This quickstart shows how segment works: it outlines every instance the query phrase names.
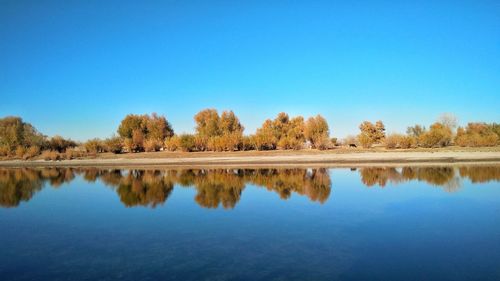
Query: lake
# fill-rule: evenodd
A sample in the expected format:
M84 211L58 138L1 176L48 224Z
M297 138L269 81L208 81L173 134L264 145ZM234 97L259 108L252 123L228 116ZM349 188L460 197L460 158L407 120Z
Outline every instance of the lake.
M480 165L326 168L198 169L147 168L141 169L53 168L0 168L0 280L302 280L500 280L500 164Z

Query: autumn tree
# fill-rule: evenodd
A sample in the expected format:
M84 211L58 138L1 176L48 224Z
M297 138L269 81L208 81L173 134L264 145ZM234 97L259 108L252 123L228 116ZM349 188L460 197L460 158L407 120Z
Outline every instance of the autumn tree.
M458 124L458 119L454 114L450 113L444 113L442 114L441 114L437 121L437 123L439 123L443 125L443 126L447 128L453 133L453 131L457 128Z
M363 147L368 148L373 144L380 143L385 137L385 127L382 121L378 121L374 124L368 121L364 121L359 127L361 132L358 136L359 141Z
M329 139L329 127L327 121L320 114L315 117L311 117L306 121L305 127L304 134L306 138L311 144L313 148L321 149L325 149L328 147Z
M437 122L431 125L429 130L422 134L419 138L419 142L421 146L430 148L435 147L442 147L450 145L452 138L452 132L449 126L446 126L441 123Z
M244 127L241 124L238 118L233 111L223 111L220 117L216 109L205 109L196 114L194 118L196 125L196 133L195 142L198 150L227 151L239 150L242 146L242 140Z
M111 137L106 139L103 143L106 151L111 152L117 154L122 152L123 148L123 139L117 136L113 136Z
M497 145L499 138L497 134L492 130L491 126L485 123L469 123L465 128L459 127L456 134L455 143L461 146L469 146L473 147L488 146L493 146Z
M282 149L301 149L305 141L304 131L305 125L303 117L299 116L290 119L289 115L281 111L273 121L269 119L264 122L261 128L258 129L255 135L255 141L257 149L262 150L267 150L279 148Z
M215 136L221 136L220 126L219 128L220 121L220 117L216 109L206 109L201 111L194 116L194 119L196 123L196 133L203 137L209 138Z
M0 119L0 150L3 152L1 153L6 155L14 152L18 147L27 148L31 147L44 148L48 145L47 141L46 136L40 133L30 124L25 122L19 117L6 117Z
M147 115L139 115L129 114L123 119L117 131L120 137L124 138L124 145L127 149L127 150L136 152L145 150L145 144L147 144L147 151L156 151L162 146L165 139L173 136L174 132L170 124L164 116L158 116L155 112L151 116Z
M66 139L60 136L56 135L49 139L48 146L50 149L61 153L66 151L66 149L71 148L73 148L77 146L76 142L70 139Z

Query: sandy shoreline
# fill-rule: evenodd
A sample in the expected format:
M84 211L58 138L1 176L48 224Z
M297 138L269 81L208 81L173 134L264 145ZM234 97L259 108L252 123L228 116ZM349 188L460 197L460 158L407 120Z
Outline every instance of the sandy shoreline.
M444 164L459 163L500 163L500 152L495 151L483 152L450 151L446 152L386 152L382 153L378 152L349 153L299 154L290 153L289 155L241 155L237 154L231 155L224 154L216 157L212 154L206 156L188 157L140 158L121 158L118 156L115 158L105 158L51 161L38 160L28 161L14 160L4 161L0 161L0 166L7 167L29 167L60 166L89 166L102 167L107 166L111 167L116 166L256 166L265 165L269 166L277 165L281 166L308 165L342 166L356 164L356 165L377 164L405 164L440 163Z

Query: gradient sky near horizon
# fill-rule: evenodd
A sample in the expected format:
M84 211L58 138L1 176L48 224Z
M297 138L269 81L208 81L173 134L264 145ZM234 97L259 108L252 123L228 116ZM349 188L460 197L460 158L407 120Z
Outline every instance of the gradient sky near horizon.
M47 135L58 134L78 140L111 136L126 113L156 113L165 115L177 132L192 132L194 127L193 115L203 108L231 109L239 116L248 133L253 133L264 121L282 111L306 117L320 113L329 121L332 136L342 137L359 132L357 126L364 120L383 120L388 132L404 132L407 126L417 123L429 125L443 112L453 112L462 124L472 121L500 122L500 1L492 1L94 1L46 1L0 0L0 116L14 115L22 117Z

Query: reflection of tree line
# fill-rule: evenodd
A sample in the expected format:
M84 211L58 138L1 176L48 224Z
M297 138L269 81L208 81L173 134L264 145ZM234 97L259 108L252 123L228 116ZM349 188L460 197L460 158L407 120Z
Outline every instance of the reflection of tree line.
M248 183L264 187L269 190L277 192L283 200L289 198L293 192L307 196L312 200L322 203L326 201L330 193L331 184L327 169L209 169L163 170L130 170L87 168L50 168L46 169L0 169L0 205L6 207L15 207L22 201L27 201L47 183L56 188L65 182L69 182L80 174L85 181L92 182L99 180L116 191L125 206L147 206L154 207L165 202L173 190L175 184L185 187L194 187L197 192L195 200L200 206L208 208L216 208L221 205L225 208L233 208L240 199L242 191Z
M383 187L387 185L387 183L396 184L408 181L423 181L431 185L443 187L447 191L452 192L460 189L460 178L467 178L474 183L482 183L490 181L500 181L500 166L466 166L456 169L452 167L405 167L401 168L385 167L360 168L361 181L368 187L376 185Z
M154 207L165 202L172 192L175 184L185 187L194 187L196 191L195 201L202 207L213 208L220 206L227 208L232 208L237 204L246 185L250 184L263 187L270 191L276 192L282 199L287 199L294 193L307 197L314 201L322 203L328 199L331 189L331 181L327 169L205 169L167 170L130 170L87 168L55 168L33 169L28 168L12 169L0 168L0 207L13 207L18 206L20 202L29 200L47 184L57 188L64 183L69 183L78 175L88 182L94 182L99 180L116 191L125 206L145 206ZM457 169L449 167L360 168L361 181L368 186L378 185L383 187L389 183L395 184L411 180L424 181L435 186L442 186L448 191L453 191L460 187L459 177L467 177L474 183L480 183L493 180L500 181L500 166L479 166L461 167Z

